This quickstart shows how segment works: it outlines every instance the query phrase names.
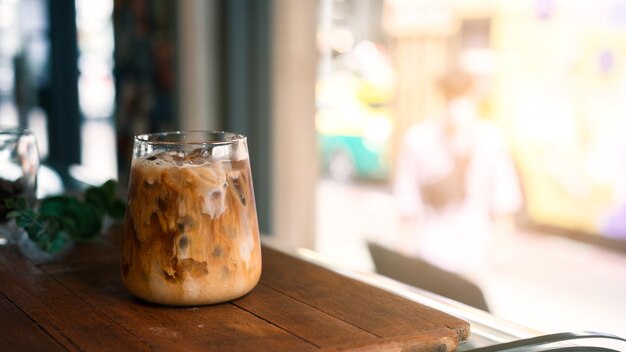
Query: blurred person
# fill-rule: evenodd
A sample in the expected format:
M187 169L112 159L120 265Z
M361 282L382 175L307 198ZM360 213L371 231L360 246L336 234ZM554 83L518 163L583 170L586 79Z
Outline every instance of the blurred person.
M500 216L512 214L520 209L522 199L515 167L508 153L505 141L496 126L479 117L477 104L472 94L473 78L462 70L454 69L444 75L438 84L445 101L445 107L440 116L429 118L412 126L406 133L400 147L394 185L394 191L405 234L400 243L403 253L421 257L444 269L467 274L487 264L492 233L492 220ZM408 238L406 233L410 229Z

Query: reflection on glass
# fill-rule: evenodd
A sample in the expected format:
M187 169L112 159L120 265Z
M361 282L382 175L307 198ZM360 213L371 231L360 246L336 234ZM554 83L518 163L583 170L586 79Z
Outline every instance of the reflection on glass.
M24 198L31 205L34 203L35 197L37 174L39 163L39 159L35 137L30 131L13 128L0 127L0 245L4 245L16 241L19 233L13 222L8 220L6 216L10 210L5 205L5 200L10 199Z

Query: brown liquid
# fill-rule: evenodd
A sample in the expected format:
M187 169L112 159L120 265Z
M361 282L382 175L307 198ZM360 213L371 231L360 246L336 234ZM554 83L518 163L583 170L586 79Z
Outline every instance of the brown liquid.
M122 266L122 276L125 286L134 294L143 299L161 304L184 305L209 304L230 300L248 293L258 282L261 271L261 258L257 218L249 164L249 160L195 164L185 161L174 163L166 162L158 158L134 160L131 170L128 202L125 221Z

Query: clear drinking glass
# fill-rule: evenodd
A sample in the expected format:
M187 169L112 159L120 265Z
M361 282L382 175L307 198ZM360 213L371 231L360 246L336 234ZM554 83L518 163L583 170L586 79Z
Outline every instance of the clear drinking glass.
M36 187L37 173L39 166L39 156L35 137L31 131L14 127L0 127L0 245L5 245L17 242L20 232L14 222L6 218L7 213L11 210L6 208L5 203L5 199L15 199L23 197L29 205L33 205L36 199Z
M157 303L175 305L193 305L217 303L235 299L249 292L258 282L261 272L261 251L257 217L246 137L238 134L223 132L167 132L135 136L124 230L123 251L121 267L123 282L129 291L140 298Z

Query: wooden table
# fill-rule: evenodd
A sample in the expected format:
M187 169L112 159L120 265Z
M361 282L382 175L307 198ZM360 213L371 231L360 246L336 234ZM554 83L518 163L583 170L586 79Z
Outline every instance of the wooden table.
M348 350L369 351L392 350L431 351L451 351L469 336L469 324L459 319L333 272L298 258L265 246L263 250L263 272L259 285L249 294L235 301L217 305L183 308L153 305L135 298L124 289L119 276L119 227L115 227L93 244L76 245L65 254L52 258L26 258L16 246L0 248L0 351L60 351L143 350L222 351L301 351L320 350L327 351Z

